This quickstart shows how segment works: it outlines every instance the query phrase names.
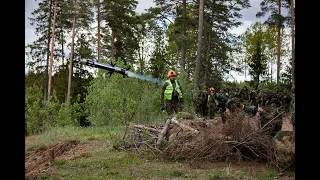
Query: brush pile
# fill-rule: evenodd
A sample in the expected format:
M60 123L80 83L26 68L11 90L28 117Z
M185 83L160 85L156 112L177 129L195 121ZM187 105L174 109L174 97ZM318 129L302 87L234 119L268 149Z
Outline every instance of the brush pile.
M262 117L258 116L249 117L242 111L237 111L228 116L225 124L223 124L221 118L217 117L211 120L206 119L194 118L193 115L185 112L169 118L166 123L158 126L132 125L128 126L125 134L122 140L114 143L114 148L120 150L142 150L151 151L155 155L170 160L184 160L191 163L197 161L208 161L212 162L231 161L251 161L271 163L277 167L281 171L291 168L294 163L294 138L292 138L295 132L288 128L283 131L289 131L292 133L284 133L281 129L274 138L272 134L275 119L283 118L281 111L272 119L265 123L261 123ZM286 118L286 122L290 124L290 119Z

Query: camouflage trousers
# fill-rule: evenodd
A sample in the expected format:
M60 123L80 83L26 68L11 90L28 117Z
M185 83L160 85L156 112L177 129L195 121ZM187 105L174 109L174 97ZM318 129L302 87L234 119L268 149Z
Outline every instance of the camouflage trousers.
M207 107L208 109L208 115L210 119L214 119L215 114L216 110L216 105L212 103L209 103Z
M165 104L165 108L167 112L168 115L172 115L171 114L180 112L182 109L182 107L180 101L176 100L172 101L166 101Z

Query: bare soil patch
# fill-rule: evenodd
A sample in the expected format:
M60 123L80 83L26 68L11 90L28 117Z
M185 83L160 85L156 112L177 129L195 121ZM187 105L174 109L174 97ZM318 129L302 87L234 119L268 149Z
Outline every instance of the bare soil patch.
M60 160L73 160L78 158L87 157L90 151L98 145L94 140L88 143L81 143L76 140L68 140L70 141L59 142L54 145L46 147L39 148L35 148L27 150L25 156L25 179L37 179L41 173L50 173L51 169L50 170L51 164L53 159ZM30 142L36 138L34 137L26 138L26 144Z

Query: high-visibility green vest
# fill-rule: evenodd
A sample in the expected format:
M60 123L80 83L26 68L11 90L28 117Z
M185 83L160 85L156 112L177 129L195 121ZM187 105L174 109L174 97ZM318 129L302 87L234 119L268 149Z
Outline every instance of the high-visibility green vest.
M210 101L210 97L211 95L209 93L207 102L209 103Z
M210 98L211 94L209 94L208 97L208 101L207 101L209 105L210 101ZM214 100L215 103L218 104L218 101L217 100L213 98L213 96L212 97Z
M179 85L177 81L175 79L175 84L176 84L175 88L173 88L173 86L170 80L165 81L169 83L169 84L166 88L166 90L164 92L164 100L171 100L172 98L172 94L174 89L177 91L179 95L179 99L181 99L183 96Z

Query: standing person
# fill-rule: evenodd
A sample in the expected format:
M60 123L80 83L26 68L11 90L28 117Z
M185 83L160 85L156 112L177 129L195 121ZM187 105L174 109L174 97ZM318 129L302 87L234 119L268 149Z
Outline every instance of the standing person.
M256 90L252 90L249 97L250 99L251 104L253 105L257 105L258 104L257 101L257 94Z
M239 96L241 103L243 103L247 102L247 101L249 98L248 88L245 86L240 90L240 92Z
M161 109L162 111L166 110L168 114L169 115L170 115L175 112L176 113L181 111L184 107L183 97L182 88L181 84L176 80L175 81L176 76L176 72L172 70L171 69L168 73L168 76L169 80L165 81L165 82L162 87L161 96L160 94L161 105Z
M208 114L207 103L208 105L208 93L210 93L206 90L207 88L205 87L205 90L199 92L201 95L202 102L201 104L202 108L202 112L201 113L203 117L207 116Z
M215 88L211 87L208 95L208 102L207 107L208 111L208 115L210 119L214 119L214 117L216 110L215 94L214 89Z
M195 109L195 113L197 117L201 117L203 116L202 112L203 114L203 108L202 93L198 92L199 93L195 93L193 99L193 101Z

